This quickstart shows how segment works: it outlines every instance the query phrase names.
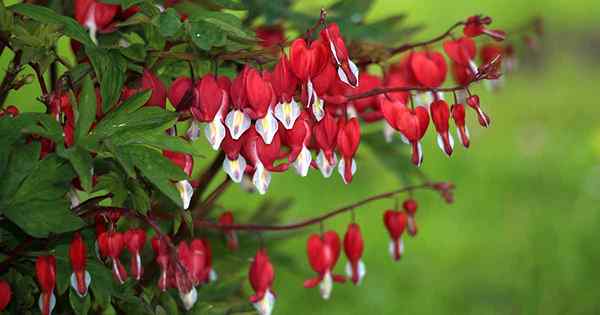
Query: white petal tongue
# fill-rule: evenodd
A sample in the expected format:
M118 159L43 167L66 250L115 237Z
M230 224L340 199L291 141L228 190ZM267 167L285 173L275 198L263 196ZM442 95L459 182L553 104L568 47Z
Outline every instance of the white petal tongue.
M270 184L271 179L271 175L269 171L265 169L261 162L257 162L256 169L252 179L252 181L257 190L261 195L266 193Z
M324 103L322 99L320 99L315 93L314 101L312 105L312 112L316 120L319 121L323 118L325 114L324 109Z
M53 309L55 308L56 302L56 298L53 292L49 293L51 294L49 300L49 306L48 310L49 310L48 314L52 314ZM43 294L40 294L39 300L38 301L38 305L43 315L44 309L44 303Z
M291 102L287 103L279 103L276 105L274 114L277 119L282 123L285 129L292 129L296 120L301 114L299 105L295 101L292 97Z
M313 85L310 79L309 79L307 83L307 96L308 98L306 106L311 106L314 101L315 96L316 98L316 93L314 89Z
M318 167L322 174L325 178L329 178L331 175L337 161L337 158L334 152L333 155L333 162L330 163L330 162L325 156L324 152L321 149L316 160Z
M294 162L293 165L296 171L299 175L303 177L307 176L308 171L312 160L312 156L309 150L303 145L302 149L300 153Z
M231 136L234 140L238 140L245 131L250 127L251 121L249 117L246 114L239 110L231 110L227 115L225 121L226 125L229 130Z
M245 158L240 154L236 160L230 160L227 158L224 160L223 167L224 170L235 183L241 183L245 169L247 164Z
M342 178L345 184L348 184L348 182L345 176L345 167L346 169L345 161L344 159L340 159L340 161L338 165L338 171ZM356 163L354 159L352 159L351 171L351 175L354 175L356 172L357 168Z
M447 134L450 148L451 150L449 155L447 151L444 143L443 138L441 134L437 134L437 145L449 158L452 151L454 148L454 140L452 136L448 131Z
M187 180L182 180L176 183L176 187L179 193L182 200L183 207L184 209L188 209L194 191L192 186L190 182Z
M183 304L185 309L188 311L193 307L197 300L197 291L193 286L192 288L189 292L185 293L179 292L181 300Z
M213 150L218 150L221 144L221 143L225 136L225 128L221 121L221 115L217 114L212 122L208 123L205 127L205 135Z
M259 301L253 304L253 305L257 311L260 315L271 315L272 312L274 307L275 301L275 297L268 288L263 298Z
M272 111L269 107L267 114L262 118L257 120L255 124L255 128L266 144L271 144L273 138L276 133L278 129L278 125L277 121L273 115Z
M191 141L195 141L199 136L200 132L199 123L197 120L193 119L192 120L192 121L187 131L186 130L186 135Z

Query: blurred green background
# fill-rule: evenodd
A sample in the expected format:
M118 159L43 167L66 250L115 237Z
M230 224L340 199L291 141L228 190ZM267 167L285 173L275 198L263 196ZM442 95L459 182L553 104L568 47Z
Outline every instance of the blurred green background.
M369 17L374 19L401 12L407 13L411 24L422 24L427 28L416 37L423 38L440 33L453 23L471 14L482 13L493 17L495 26L511 29L538 15L544 18L547 31L540 54L521 61L521 68L507 77L505 88L494 94L478 88L484 107L492 118L492 127L484 130L477 125L474 115L468 116L473 145L467 150L458 147L450 160L436 146L432 128L424 141L425 161L422 168L432 179L449 180L456 184L455 203L447 206L434 192L419 192L415 195L421 205L417 218L420 230L416 238L406 240L405 257L399 262L393 262L387 253L388 235L382 223L382 211L394 205L392 200L376 202L358 210L356 219L362 228L366 246L364 257L368 274L361 287L335 284L331 301L322 301L316 289L303 289L302 282L313 275L306 260L305 243L307 232L318 232L318 226L279 244L278 249L291 257L294 263L276 262L276 281L274 288L279 297L273 314L600 314L600 272L596 270L600 262L600 244L598 240L600 188L600 109L597 94L600 83L600 2L577 0L529 1L406 1L380 0ZM352 185L345 186L337 174L327 181L314 170L305 180L293 174L275 175L268 196L277 199L292 197L295 201L283 220L290 222L310 217L332 208L401 186L401 182L379 162L364 144L357 157L358 171ZM262 201L263 197L245 194L237 185L227 192L221 203L241 213ZM9 97L8 104L34 104L38 86L32 84ZM350 219L350 214L327 221L325 227L343 234ZM330 2L302 1L300 8L317 10ZM340 258L336 271L342 273L346 258Z

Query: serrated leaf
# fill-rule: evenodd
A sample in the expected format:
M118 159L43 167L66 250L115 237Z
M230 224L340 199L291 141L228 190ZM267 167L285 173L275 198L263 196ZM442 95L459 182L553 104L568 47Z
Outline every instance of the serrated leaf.
M73 18L66 16L60 15L51 9L41 6L24 3L19 3L9 7L9 9L15 12L29 17L39 22L44 23L59 24L62 28L62 32L66 35L86 45L94 45L89 35L83 27Z
M176 10L172 8L168 8L159 16L158 21L158 27L161 34L166 37L170 37L176 34L181 28L182 24L179 15Z
M117 103L121 94L121 90L125 82L126 62L119 51L111 51L93 46L85 46L85 51L93 66L97 77L99 78L103 112L107 112L111 107Z

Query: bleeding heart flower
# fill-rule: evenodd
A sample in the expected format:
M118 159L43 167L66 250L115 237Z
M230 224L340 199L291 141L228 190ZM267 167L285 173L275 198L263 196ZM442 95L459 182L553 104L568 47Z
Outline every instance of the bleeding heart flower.
M407 215L408 231L411 236L415 236L417 233L418 229L415 218L416 212L418 208L418 204L415 199L409 198L403 202L403 208L405 212Z
M165 292L168 289L169 269L170 262L169 257L169 251L167 239L156 236L152 238L151 243L153 249L156 255L155 259L160 268L160 274L158 282L158 286L161 291Z
M120 9L120 5L101 3L103 2L92 0L75 0L74 3L75 19L82 25L88 28L90 33L90 36L93 42L97 43L96 34L98 30L103 30L110 25Z
M274 110L274 115L283 125L287 129L291 129L294 123L301 113L300 108L293 98L297 88L298 80L292 72L291 66L286 55L282 53L279 61L276 65L272 76L271 83L278 102Z
M358 68L349 58L348 52L344 41L340 33L338 25L335 23L331 23L325 28L321 30L321 37L324 43L328 43L331 52L332 60L337 67L338 76L341 81L353 87L357 87L359 84L359 72Z
M70 278L70 283L72 287L79 296L83 297L87 295L88 289L91 282L91 275L86 269L86 246L79 232L75 232L69 248L69 255L73 272Z
M478 118L478 120L481 126L486 128L489 127L490 123L490 119L488 115L481 109L479 97L478 95L473 95L467 98L467 104L476 111Z
M265 249L259 249L252 261L249 272L249 280L252 287L255 292L256 293L249 298L260 315L271 315L275 301L275 295L272 290L272 286L274 279L274 268L270 261Z
M491 24L492 20L490 17L484 16L476 15L468 18L463 29L464 35L470 37L475 37L480 35L485 34L498 41L504 40L506 36L505 32L501 30L489 30L485 26Z
M246 160L240 153L243 143L243 139L235 140L231 138L230 134L227 134L222 143L221 148L226 155L223 164L223 169L229 176L233 182L237 183L241 182L246 169L247 164Z
M449 132L449 126L450 112L448 104L443 100L435 100L430 106L431 120L432 120L438 134L437 141L439 148L449 156L453 153L454 141L452 137Z
M143 266L141 260L141 251L143 250L146 240L146 232L142 229L131 229L126 231L124 235L124 241L127 248L130 254L131 258L130 270L134 279L141 280L143 272Z
M345 277L341 275L332 274L334 268L340 253L340 241L339 237L335 231L327 231L321 236L313 234L308 238L307 245L307 252L310 265L313 270L318 274L317 277L306 280L304 283L304 288L312 288L319 284L322 298L326 300L329 299L332 290L333 282L345 283Z
M145 69L142 76L141 85L141 91L149 90L153 91L152 92L150 99L146 102L145 106L153 106L165 108L166 104L166 99L167 93L166 88L160 79L149 70Z
M291 68L294 73L303 83L307 83L311 79L317 76L325 67L329 61L329 54L326 48L320 40L313 41L309 44L302 38L298 38L291 43L290 50L290 58Z
M452 117L456 125L458 138L459 138L462 145L466 148L468 148L470 144L469 133L468 129L465 123L465 108L463 104L454 104L451 108Z
M270 172L282 172L288 169L289 163L282 163L278 165L274 165L275 161L281 157L281 143L280 136L276 135L271 144L266 144L261 137L256 140L256 154L258 159L255 164L254 162L255 170L252 180L253 183L260 194L265 194L270 184L271 178Z
M10 302L11 300L12 295L12 291L10 286L7 281L1 280L0 281L0 312L4 310Z
M193 159L191 155L185 153L166 150L163 150L163 155L171 160L175 164L181 168L188 176L192 176L191 175L193 168ZM188 179L184 179L174 183L181 197L183 206L184 209L188 209L194 192L192 185Z
M393 259L397 261L400 259L403 254L404 250L404 246L403 241L401 237L406 227L407 221L407 217L406 213L401 211L387 210L384 214L384 223L389 233L391 240L389 247L389 252Z
M191 111L195 119L199 121L208 123L205 128L205 135L211 146L214 150L218 150L222 141L225 136L225 127L222 122L224 113L228 110L229 104L229 98L227 92L220 87L217 79L213 75L207 74L196 84L196 90L199 96L199 101L197 105L192 107Z
M237 235L236 231L231 229L224 228L223 230L227 243L228 248L233 251L237 250L239 246ZM224 225L230 225L234 224L234 217L232 211L224 211L220 216L218 220L219 224Z
M281 136L282 142L291 149L288 155L288 162L293 164L298 174L303 177L307 175L313 157L307 147L311 138L311 131L306 112L302 112L301 116L296 121L291 129L282 131Z
M356 171L356 163L353 157L354 157L360 143L360 126L357 118L352 118L346 122L343 118L338 122L337 147L339 154L340 152L341 158L339 164L338 170L343 179L346 184L351 182L353 176Z
M488 67L487 68L488 77L492 76L499 77L502 71L503 60L506 54L503 47L501 45L494 43L489 43L482 46L480 50L480 57L482 64L482 68ZM496 81L495 79L491 81Z
M40 287L41 294L38 302L42 315L50 315L56 304L56 298L53 291L56 284L56 260L54 256L39 256L36 261L36 275L38 283Z
M474 61L477 51L476 45L473 39L469 37L463 37L458 39L446 41L443 46L446 53L453 62L452 68L455 79L461 79L456 81L466 86L470 81L464 79L472 79L478 72L478 68ZM469 72L464 72L465 67Z
M412 70L417 81L423 86L429 88L437 88L444 82L447 71L446 61L441 53L434 51L422 51L420 52L413 52L410 61Z
M327 178L330 177L334 167L337 162L337 158L334 152L335 147L337 143L338 133L338 125L335 118L330 113L326 112L324 118L313 127L313 132L317 146L320 150L316 162L323 176Z
M366 273L365 265L361 259L364 248L364 244L359 225L351 222L348 227L348 229L344 237L344 249L348 262L346 266L346 273L347 275L355 285L359 285Z
M415 107L415 109L408 109L403 103L395 101L391 101L386 98L381 98L381 109L384 117L390 125L392 127L401 133L412 146L412 161L415 165L420 166L423 159L422 147L420 141L426 132L429 122L429 116L425 107L419 106Z
M182 76L173 81L170 87L167 95L170 102L175 107L177 111L183 111L188 109L191 107L197 107L200 101L199 96L197 89L195 89L194 84L191 78Z
M225 122L229 130L231 136L234 140L238 140L251 126L251 120L247 113L243 110L248 107L248 102L246 92L246 80L250 67L244 67L244 68L233 81L230 88L230 92L233 109L226 115Z
M123 284L127 278L127 273L119 258L121 254L125 244L124 245L123 234L119 232L108 231L101 234L98 238L98 243L100 252L102 256L109 257L111 261L112 265L112 269L113 275L117 281L121 284Z
M10 105L5 108L0 110L0 117L3 117L4 115L8 115L13 118L19 115L19 113L20 113L18 108L12 105Z

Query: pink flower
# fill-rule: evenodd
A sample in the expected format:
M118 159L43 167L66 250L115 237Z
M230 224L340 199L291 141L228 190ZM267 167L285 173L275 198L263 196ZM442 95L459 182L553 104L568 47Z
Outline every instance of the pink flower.
M329 299L332 290L333 282L345 283L345 276L333 274L333 269L339 257L340 251L340 239L336 232L332 231L327 231L321 236L313 233L308 239L307 244L307 251L309 262L312 268L318 275L314 278L309 279L304 282L304 288L312 288L318 285L320 286L320 292L323 299Z
M363 252L364 244L359 225L354 223L348 225L348 229L344 237L344 249L348 262L346 266L346 273L347 275L355 285L359 285L366 273L365 265L361 259Z

